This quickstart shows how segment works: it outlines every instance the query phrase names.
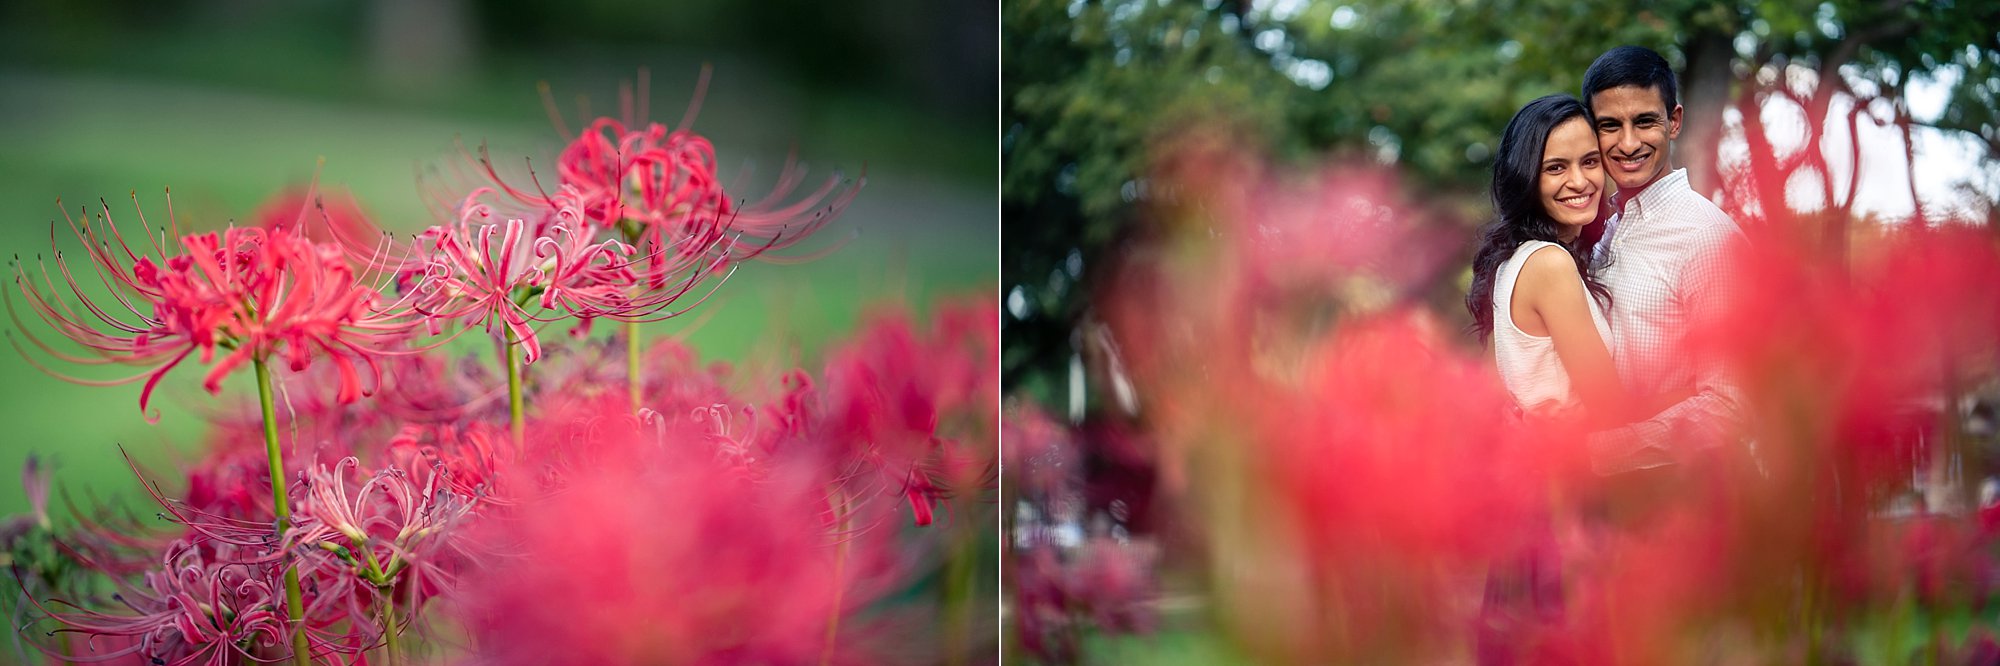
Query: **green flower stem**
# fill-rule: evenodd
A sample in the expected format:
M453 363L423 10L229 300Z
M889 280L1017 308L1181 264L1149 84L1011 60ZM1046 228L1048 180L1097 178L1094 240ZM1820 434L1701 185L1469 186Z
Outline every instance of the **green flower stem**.
M843 490L836 488L831 493L830 503L833 513L837 541L834 554L833 583L833 598L830 607L822 657L821 666L827 666L831 664L837 641L838 628L843 609L842 603L845 586L844 575L844 566L850 549L849 534L851 519L847 497Z
M964 655L968 654L971 646L969 604L972 592L973 562L975 547L973 542L977 537L965 527L954 525L950 528L950 553L945 563L944 602L947 646L947 665L958 666L965 663Z
M510 425L513 442L519 454L525 454L525 427L521 377L522 371L520 354L518 349L520 341L512 330L508 328L505 338L506 344L501 348L506 367L508 384Z
M642 397L640 323L629 320L626 324L628 394L632 409L635 414L641 406ZM645 241L641 224L629 219L621 219L618 224L625 242L635 248L642 248Z
M381 602L381 615L383 626L387 664L394 666L401 663L399 659L398 636L393 594L393 574L385 573L385 568L381 566L373 551L367 548L364 539L352 539L356 551L362 553L367 567L365 577L375 583Z
M393 594L393 585L382 585L377 588L381 601L381 614L385 639L386 663L392 666L396 666L401 663L398 642L397 622Z
M640 324L636 321L627 321L626 325L628 394L632 409L635 414L641 406L642 394Z
M281 544L289 523L290 515L287 486L275 418L269 369L263 359L253 361L258 387L276 521L276 537ZM287 612L294 629L292 637L294 663L298 666L310 666L310 650L305 632L302 593L297 569L291 565L287 556L284 575Z
M1822 662L1820 641L1821 637L1819 617L1821 593L1817 575L1809 569L1804 576L1805 588L1803 592L1803 620L1807 640L1805 662L1809 666L1816 666Z

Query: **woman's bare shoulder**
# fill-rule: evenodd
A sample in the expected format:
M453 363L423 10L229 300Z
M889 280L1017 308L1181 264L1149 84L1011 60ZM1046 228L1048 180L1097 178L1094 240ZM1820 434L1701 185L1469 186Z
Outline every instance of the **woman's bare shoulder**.
M1524 262L1521 271L1521 278L1540 282L1574 281L1579 274L1573 257L1563 248L1557 245L1548 244L1535 249Z

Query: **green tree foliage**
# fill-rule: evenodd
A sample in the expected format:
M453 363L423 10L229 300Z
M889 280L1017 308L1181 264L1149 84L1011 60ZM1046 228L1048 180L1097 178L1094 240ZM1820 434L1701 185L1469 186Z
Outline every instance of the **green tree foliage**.
M2000 90L2000 4L1911 0L1746 0L1735 4L1680 0L1635 5L1547 0L1314 2L1305 0L1007 0L1002 4L1003 186L1003 289L1008 291L1003 366L1008 387L1052 398L1071 360L1076 328L1091 319L1089 293L1120 246L1146 233L1148 147L1199 120L1220 120L1258 137L1256 150L1282 160L1346 154L1392 162L1429 198L1478 210L1497 135L1513 112L1530 99L1553 92L1578 93L1583 71L1598 54L1617 44L1640 44L1662 51L1681 73L1687 129L1677 154L1704 192L1723 187L1716 156L1731 101L1789 95L1806 108L1824 110L1835 96L1883 100L1898 113L1870 115L1858 121L1911 125L1903 95L1911 77L1949 69L1962 73L1939 128L1976 135L1988 146L1988 163L2000 158L1995 92ZM1764 80L1788 67L1818 71L1825 84L1790 90Z

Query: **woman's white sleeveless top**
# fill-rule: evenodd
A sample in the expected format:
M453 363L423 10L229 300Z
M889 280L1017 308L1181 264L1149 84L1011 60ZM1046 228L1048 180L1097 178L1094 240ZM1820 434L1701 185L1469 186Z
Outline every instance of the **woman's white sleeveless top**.
M1556 244L1543 241L1528 241L1517 248L1513 255L1498 268L1494 281L1493 343L1497 369L1505 386L1523 409L1531 410L1547 406L1569 406L1577 399L1572 391L1570 379L1562 365L1550 337L1530 335L1520 330L1511 317L1511 302L1517 277L1528 257L1541 248L1555 247L1558 252L1567 252ZM1608 347L1611 341L1608 325L1596 298L1588 297L1589 311L1598 334Z

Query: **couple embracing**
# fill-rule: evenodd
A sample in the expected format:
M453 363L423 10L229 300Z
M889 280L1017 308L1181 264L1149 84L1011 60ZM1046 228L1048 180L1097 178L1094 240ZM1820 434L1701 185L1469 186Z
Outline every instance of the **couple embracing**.
M1675 76L1663 56L1643 47L1623 46L1604 53L1584 73L1581 100L1565 95L1544 96L1521 108L1505 128L1494 163L1491 194L1496 216L1480 235L1467 302L1478 336L1491 342L1502 381L1525 413L1580 413L1595 432L1588 439L1591 467L1602 476L1679 464L1733 439L1739 400L1717 368L1690 355L1686 340L1692 328L1720 303L1727 288L1725 250L1742 233L1725 213L1690 187L1685 169L1670 168L1671 147L1683 127Z
M1590 466L1603 480L1600 496L1586 501L1585 512L1605 511L1619 494L1653 495L1637 504L1677 500L1686 463L1733 451L1741 401L1718 367L1691 354L1687 339L1728 292L1726 251L1742 234L1727 214L1691 188L1685 170L1670 167L1671 148L1684 122L1675 77L1664 57L1644 47L1624 46L1605 52L1584 73L1581 99L1562 94L1539 98L1522 108L1505 127L1493 167L1491 194L1496 216L1479 237L1467 301L1477 335L1490 342L1501 379L1531 423L1540 418L1580 419L1584 426ZM1562 559L1550 524L1527 526L1517 555L1497 563L1488 578L1477 652L1481 664L1521 663L1539 631L1563 624Z

